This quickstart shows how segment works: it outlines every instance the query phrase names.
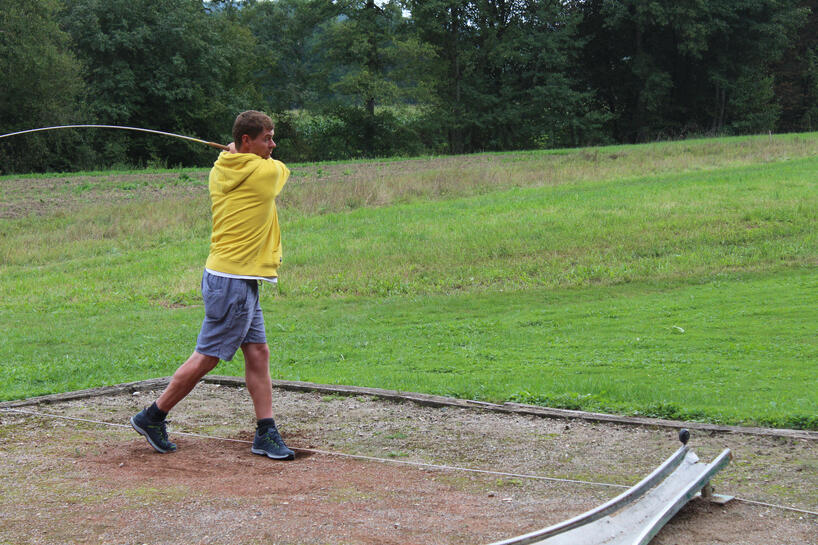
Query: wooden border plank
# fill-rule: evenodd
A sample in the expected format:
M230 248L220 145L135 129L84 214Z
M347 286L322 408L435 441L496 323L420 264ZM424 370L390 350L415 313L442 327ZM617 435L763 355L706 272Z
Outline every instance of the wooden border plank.
M573 419L610 424L646 427L656 427L677 429L681 428L726 434L742 434L818 441L818 431L803 430L733 426L642 417L633 417L545 407L508 402L499 404L412 392L365 387L323 384L300 381L272 380L273 387L289 391L310 392L350 396L368 396L398 402L409 402L432 407L451 407L467 409L477 409L509 414L516 414L561 419ZM10 401L0 403L0 409L61 402L73 400L164 388L168 384L170 376L116 385ZM202 382L235 387L246 387L244 378L216 375L207 375Z

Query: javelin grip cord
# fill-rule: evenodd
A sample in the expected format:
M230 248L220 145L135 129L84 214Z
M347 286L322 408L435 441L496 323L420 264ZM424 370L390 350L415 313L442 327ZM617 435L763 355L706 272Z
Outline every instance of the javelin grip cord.
M207 145L211 147L223 150L228 150L227 146L217 143L195 138L157 130L147 129L135 127L107 125L83 124L78 125L68 125L48 127L44 127L14 132L0 135L1 138L24 134L57 129L78 128L101 128L112 129L129 130L141 132L150 133L179 138Z

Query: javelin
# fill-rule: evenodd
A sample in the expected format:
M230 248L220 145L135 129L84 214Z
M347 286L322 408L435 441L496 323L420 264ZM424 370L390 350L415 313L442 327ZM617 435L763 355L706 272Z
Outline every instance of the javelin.
M30 133L50 130L72 128L99 128L114 129L129 130L150 133L179 138L207 145L219 149L228 150L227 146L217 143L195 138L162 131L133 127L124 126L104 125L80 124L82 125L70 125L47 127L37 128L4 134L0 135L1 138Z

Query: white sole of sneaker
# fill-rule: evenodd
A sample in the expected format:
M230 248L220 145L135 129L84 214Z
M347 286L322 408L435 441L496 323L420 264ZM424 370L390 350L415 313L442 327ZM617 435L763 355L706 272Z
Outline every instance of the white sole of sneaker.
M272 459L279 460L294 460L294 455L279 456L275 456L262 449L251 448L251 452L254 454L266 456Z

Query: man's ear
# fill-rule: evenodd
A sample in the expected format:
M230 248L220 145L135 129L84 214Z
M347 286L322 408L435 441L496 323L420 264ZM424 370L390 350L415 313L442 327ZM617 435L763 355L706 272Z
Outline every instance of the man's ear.
M244 134L242 135L241 136L241 141L237 144L237 149L244 149L244 147L248 144L251 139L249 135L248 134Z

